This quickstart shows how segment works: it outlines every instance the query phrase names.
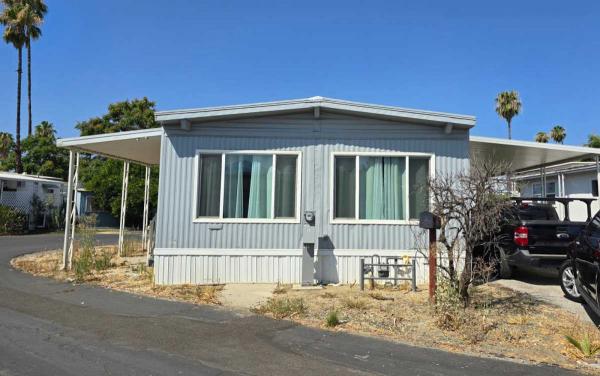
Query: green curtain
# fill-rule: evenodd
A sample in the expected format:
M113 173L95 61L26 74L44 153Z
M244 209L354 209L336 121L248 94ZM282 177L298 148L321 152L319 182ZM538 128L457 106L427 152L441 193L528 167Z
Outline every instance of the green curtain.
M245 156L232 154L225 157L225 187L224 218L244 218L244 168Z
M221 169L221 155L200 155L200 186L198 200L197 216L202 217L219 217L220 201Z
M276 161L275 201L275 218L294 218L295 216L296 196L296 174L297 156L278 155Z
M405 199L406 179L405 173L406 167L405 157L383 157L384 175L383 185L384 199L384 218L390 220L400 220L405 218L405 207L404 203Z
M429 159L423 158L409 158L409 212L411 219L417 219L422 211L428 210L429 206L429 196L427 186L429 175Z
M272 155L251 155L252 160L250 182L250 190L248 202L248 218L271 218L272 183Z
M360 219L385 220L397 220L404 219L404 207L405 177L405 157L360 157Z
M359 177L360 187L360 197L359 201L360 205L359 216L360 219L384 219L384 166L382 157L360 157L360 173Z
M335 189L334 196L334 218L355 218L355 193L356 189L355 185L356 168L355 157L335 157L335 180L334 184Z

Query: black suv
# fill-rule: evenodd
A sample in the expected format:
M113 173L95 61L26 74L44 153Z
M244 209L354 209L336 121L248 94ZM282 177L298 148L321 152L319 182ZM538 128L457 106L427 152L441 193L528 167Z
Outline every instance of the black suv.
M588 223L570 247L569 254L572 266L569 274L569 269L565 269L561 270L561 286L566 295L571 298L580 301L579 294L599 316L600 314L600 304L598 290L600 275L600 212L598 212Z

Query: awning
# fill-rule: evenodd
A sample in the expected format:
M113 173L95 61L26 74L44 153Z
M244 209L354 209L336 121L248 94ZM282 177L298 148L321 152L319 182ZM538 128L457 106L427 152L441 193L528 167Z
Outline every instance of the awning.
M104 156L110 158L133 162L145 165L158 165L160 161L160 153L161 137L163 133L163 128L147 129L78 137L61 139L57 140L57 146L67 148L71 150Z
M470 148L471 158L488 159L492 159L510 163L512 170L516 172L531 169L550 166L566 162L580 160L587 157L595 158L600 155L600 149L577 146L553 144L482 137L470 136Z
M590 157L600 156L600 149L577 146L550 144L493 138L470 136L470 148L471 158L492 158L510 163L513 171L520 171L549 166ZM162 128L151 129L60 139L56 142L58 146L74 150L147 165L158 165L160 160L160 143L163 132Z

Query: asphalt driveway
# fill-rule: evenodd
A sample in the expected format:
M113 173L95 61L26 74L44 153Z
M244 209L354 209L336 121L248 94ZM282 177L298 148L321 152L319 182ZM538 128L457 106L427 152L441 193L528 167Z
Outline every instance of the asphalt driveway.
M59 234L14 237L0 237L0 375L294 375L398 374L403 375L560 375L573 373L554 367L530 366L507 361L464 356L441 351L391 343L386 341L307 328L285 321L278 321L258 316L241 316L223 309L150 299L90 286L78 286L30 276L11 269L8 261L16 255L37 250L57 248L63 243ZM103 242L115 242L115 236L105 235L98 238Z

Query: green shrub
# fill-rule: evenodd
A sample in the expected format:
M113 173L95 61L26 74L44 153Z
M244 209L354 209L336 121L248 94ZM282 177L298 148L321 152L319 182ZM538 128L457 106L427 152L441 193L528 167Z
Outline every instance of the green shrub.
M111 254L108 252L99 252L101 253L96 253L94 256L94 269L99 270L105 270L111 267Z
M591 342L593 341L590 338L589 333L585 333L582 339L580 341L572 336L566 335L565 338L571 345L579 351L580 355L586 358L591 358L600 353L600 344Z
M341 323L338 316L338 312L334 310L329 312L326 318L326 326L329 327L334 327L340 324Z
M451 330L457 330L465 323L464 310L464 305L461 300L458 288L449 279L439 278L435 297L435 324L442 329Z
M93 255L92 250L88 249L82 249L77 258L74 259L73 264L73 270L75 274L76 281L80 282L84 280L86 276L90 274L93 269L94 265L94 259Z
M15 234L21 234L26 232L27 228L27 215L21 212L16 209L6 206L0 205L0 235Z

